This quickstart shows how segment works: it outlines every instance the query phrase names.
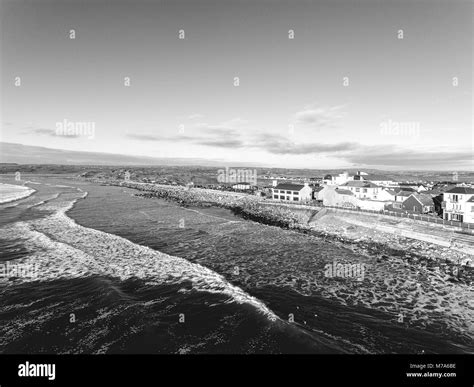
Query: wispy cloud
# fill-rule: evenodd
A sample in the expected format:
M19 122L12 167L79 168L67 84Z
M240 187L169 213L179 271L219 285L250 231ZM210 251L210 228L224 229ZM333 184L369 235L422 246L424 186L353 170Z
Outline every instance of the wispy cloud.
M341 105L329 107L325 106L319 106L314 104L305 106L303 110L296 112L294 116L294 123L305 126L309 126L317 128L332 128L336 126L338 120L344 117L345 113L344 109L346 105Z
M81 135L74 133L66 135L62 135L58 134L55 130L46 128L25 127L23 131L20 133L25 134L33 134L37 135L54 137L73 138L77 138Z

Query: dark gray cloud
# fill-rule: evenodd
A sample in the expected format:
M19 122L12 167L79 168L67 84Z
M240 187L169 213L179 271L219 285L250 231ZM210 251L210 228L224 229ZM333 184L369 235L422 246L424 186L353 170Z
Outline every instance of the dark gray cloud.
M198 140L194 141L195 144L224 148L234 148L232 149L245 147L245 143L239 140L233 139L222 139L220 140Z
M361 165L374 166L389 166L412 167L415 165L421 167L433 167L434 170L440 163L446 166L464 164L473 166L473 151L468 148L452 150L454 149L441 148L434 150L417 150L387 145L380 146L362 146L356 151L345 154L341 157L350 162Z
M342 142L330 144L316 143L296 143L283 136L277 135L266 134L264 135L260 135L257 140L253 145L253 147L259 148L273 154L282 155L303 155L327 153L334 153L356 149L359 145L357 143L347 142Z
M245 146L245 142L240 139L240 132L236 129L220 126L200 125L187 131L193 132L193 135L179 134L172 136L166 136L151 134L142 134L130 133L126 134L126 137L142 141L154 141L177 142L187 142L198 145L211 146L221 148L240 148Z
M78 134L58 134L55 130L46 128L39 128L27 127L21 132L24 134L35 134L45 136L57 137L68 138L77 138L81 136Z
M137 140L150 141L159 141L163 140L163 137L154 135L143 134L127 133L125 136L129 138Z
M463 164L468 166L473 163L472 149L456 149L439 147L435 149L413 149L406 147L388 145L370 146L362 145L356 142L319 143L315 142L297 143L282 135L267 133L256 134L244 140L238 130L229 128L205 127L193 136L187 135L179 135L166 137L154 135L128 134L127 137L145 141L158 141L181 142L218 148L235 149L243 148L260 150L275 155L291 155L302 156L311 155L315 156L322 155L339 158L355 165L371 166L404 167L410 168L416 165L424 168L435 167L441 163L446 166Z

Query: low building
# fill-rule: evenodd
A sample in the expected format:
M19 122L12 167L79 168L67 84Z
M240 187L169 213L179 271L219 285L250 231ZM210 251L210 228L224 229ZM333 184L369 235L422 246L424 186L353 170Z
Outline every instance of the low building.
M345 207L356 208L357 206L357 201L353 193L349 190L348 190L337 188L335 191L336 195L335 200L336 198L336 206Z
M390 202L394 202L395 200L396 193L395 190L385 188L380 190L377 196L378 200L383 201Z
M381 187L369 181L349 181L344 184L340 185L340 188L349 190L353 193L356 198L361 199L368 199L377 200L379 191L381 191Z
M358 202L358 206L361 210L380 211L384 210L388 204L392 202L377 200L363 199L359 199Z
M242 182L232 185L233 190L234 189L243 190L249 190L253 187L252 186L250 183L244 182Z
M272 188L272 198L275 200L292 201L299 201L299 202L312 200L313 193L312 189L307 182L303 185L299 184L287 183L281 183Z
M413 194L413 192L409 191L397 191L395 197L395 202L401 203L405 201L409 196ZM400 207L401 209L401 206Z
M434 203L432 199L429 195L417 194L411 194L402 204L402 209L408 212L424 214L429 213L433 213L435 210Z
M446 191L443 195L443 200L442 204L443 210L443 219L450 221L456 221L468 223L474 223L474 188L468 187L456 187Z
M350 190L341 189L335 186L328 185L322 188L317 194L317 200L322 201L324 206L347 207L357 207L357 199Z

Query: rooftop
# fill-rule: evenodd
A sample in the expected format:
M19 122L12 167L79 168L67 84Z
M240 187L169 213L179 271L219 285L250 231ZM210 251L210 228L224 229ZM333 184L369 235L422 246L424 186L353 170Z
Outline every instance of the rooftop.
M420 194L413 194L409 196L411 196L415 197L420 203L426 206L433 206L434 203L432 198L428 195Z
M408 197L412 195L413 193L414 192L403 191L399 191L395 194L398 196Z
M379 175L373 174L375 175L370 174L369 175L364 177L366 179L364 180L375 181L393 181L393 179L385 175Z
M391 189L386 189L383 191L385 191L391 195L395 195L397 194L395 190Z
M299 184L285 183L280 183L282 184L278 184L275 188L274 186L275 189L283 190L300 191L303 187L304 189L304 185Z
M407 192L411 193L416 192L416 190L412 188L408 187L405 187L401 188L396 188L395 190L397 193L398 195L398 193L404 191L402 192Z
M455 187L447 191L446 192L446 193L463 194L474 194L474 188L466 187Z
M336 189L335 192L342 195L353 195L353 193L351 191L343 189Z
M377 188L379 187L375 184L369 181L349 181L344 184L340 185L343 186L352 187L371 188Z

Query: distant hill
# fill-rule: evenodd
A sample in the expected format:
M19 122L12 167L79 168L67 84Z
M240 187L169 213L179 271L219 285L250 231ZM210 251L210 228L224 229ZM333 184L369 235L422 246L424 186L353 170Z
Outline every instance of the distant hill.
M227 164L222 161L196 158L156 158L144 156L134 156L108 153L73 151L12 143L0 142L0 162L5 165L20 164L49 164L72 165L112 165L133 166L176 165L176 166L185 165L189 166L194 165L221 167ZM233 163L243 165L245 163Z

